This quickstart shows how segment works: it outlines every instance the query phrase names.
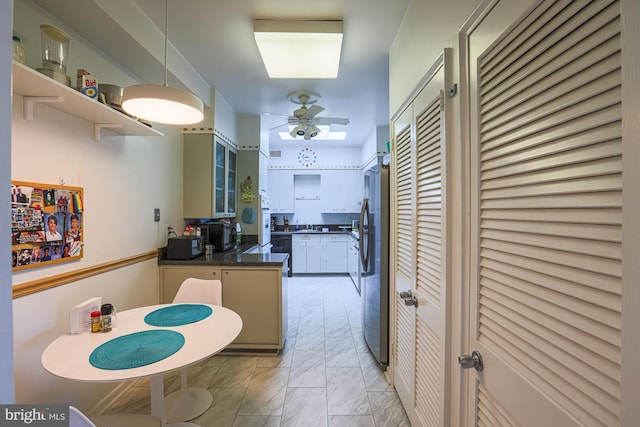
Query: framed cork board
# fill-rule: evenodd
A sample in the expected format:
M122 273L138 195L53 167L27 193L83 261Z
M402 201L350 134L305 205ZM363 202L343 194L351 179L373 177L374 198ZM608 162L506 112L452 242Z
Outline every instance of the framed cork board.
M82 230L84 217L83 200L83 188L17 181L12 181L11 192L12 269L15 271L47 265L81 259L83 255L83 235Z

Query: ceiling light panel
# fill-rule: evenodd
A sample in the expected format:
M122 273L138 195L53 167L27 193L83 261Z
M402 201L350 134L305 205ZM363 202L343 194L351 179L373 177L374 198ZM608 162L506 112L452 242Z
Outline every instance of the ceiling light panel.
M343 21L289 21L267 20L254 20L254 35L262 58L270 78L337 78L342 42Z

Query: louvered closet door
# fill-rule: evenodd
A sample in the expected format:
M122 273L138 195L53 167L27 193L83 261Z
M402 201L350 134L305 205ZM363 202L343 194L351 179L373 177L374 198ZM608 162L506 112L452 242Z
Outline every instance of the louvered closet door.
M449 342L446 325L448 310L448 276L446 201L446 177L445 110L443 91L445 84L445 64L451 63L448 49L432 69L429 81L415 98L411 106L411 126L402 128L396 138L398 173L398 190L396 203L398 207L397 235L401 240L397 241L398 257L396 276L396 291L410 291L419 305L406 305L404 300L396 292L396 384L401 383L399 394L414 426L430 426L437 427L449 424L447 384L449 376L446 370L449 357Z
M500 2L470 37L472 154L472 199L471 332L470 350L479 350L485 363L482 375L471 370L471 404L476 410L473 425L490 426L620 426L622 199L621 86L619 3L610 1L549 1L538 2L515 22L515 26L487 42L486 36L496 25L496 18L530 6L513 0Z

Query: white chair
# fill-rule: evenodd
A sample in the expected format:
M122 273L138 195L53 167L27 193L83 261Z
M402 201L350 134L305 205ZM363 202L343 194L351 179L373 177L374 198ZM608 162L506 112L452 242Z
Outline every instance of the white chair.
M213 400L213 395L207 389L191 387L187 387L187 368L181 369L181 386L180 390L171 393L165 397L165 415L168 422L176 422L192 420L202 414L210 407ZM222 305L222 284L220 280L212 280L192 278L187 278L182 283L172 303L197 303L217 305Z
M83 413L73 406L69 406L69 426L72 427L162 427L162 423L161 419L150 415L128 414L110 414L94 416L87 418Z

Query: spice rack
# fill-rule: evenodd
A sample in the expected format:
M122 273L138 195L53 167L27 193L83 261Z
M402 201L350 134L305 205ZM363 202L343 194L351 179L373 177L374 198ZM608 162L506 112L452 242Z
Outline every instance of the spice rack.
M142 136L163 136L162 133L105 105L26 66L17 62L13 61L12 65L13 79L13 92L23 96L23 119L28 120L34 120L36 104L46 103L50 106L87 121L93 123L93 140L100 141L101 129L109 129L121 135Z

